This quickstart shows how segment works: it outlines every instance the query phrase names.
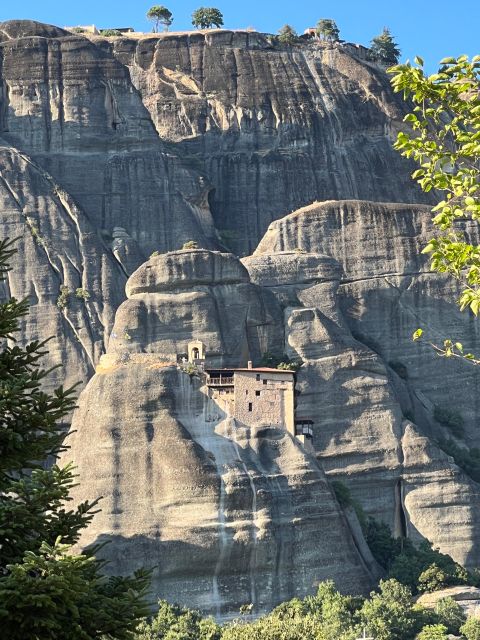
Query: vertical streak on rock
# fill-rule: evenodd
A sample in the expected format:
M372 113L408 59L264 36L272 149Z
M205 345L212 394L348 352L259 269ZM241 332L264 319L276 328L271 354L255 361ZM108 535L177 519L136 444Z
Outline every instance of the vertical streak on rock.
M253 472L250 472L247 467L241 456L235 436L235 427L232 432L232 440L234 444L238 459L244 471L245 475L248 479L250 488L252 493L251 514L251 539L250 541L251 547L249 568L250 578L250 602L253 606L253 610L255 611L257 600L256 577L257 549L257 533L258 529L257 518L257 493L253 477Z
M119 487L121 483L119 480L121 473L121 460L120 456L121 446L121 430L117 427L113 427L110 432L113 442L113 466L114 476L116 479L116 485L113 491L112 501L113 523L113 529L119 529L120 525L118 516L121 514L120 501L120 492Z
M0 133L8 130L8 109L9 95L8 86L6 82L3 77L3 62L4 56L3 49L0 48Z
M222 611L222 600L219 588L219 577L221 574L227 548L227 542L225 522L225 483L223 477L224 465L217 464L217 460L215 457L215 462L220 483L219 507L218 512L218 528L220 545L220 549L212 581L213 591L213 598L217 616L220 616Z

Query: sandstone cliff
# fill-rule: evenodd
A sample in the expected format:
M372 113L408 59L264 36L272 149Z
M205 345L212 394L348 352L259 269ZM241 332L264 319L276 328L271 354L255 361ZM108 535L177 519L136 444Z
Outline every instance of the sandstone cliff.
M112 540L102 553L111 561L110 570L125 573L143 565L154 567L153 589L157 595L198 608L224 619L237 614L240 604L253 603L255 613L265 611L281 601L313 591L319 580L333 577L345 591L367 592L373 581L371 555L360 549L317 461L283 428L261 425L252 429L228 416L208 394L202 374L189 374L176 365L176 354L186 353L188 342L194 338L205 342L208 366L239 365L267 350L278 350L283 344L282 312L272 293L250 283L246 270L233 256L201 250L171 253L151 259L132 275L127 284L128 300L119 308L109 349L81 397L69 441L72 448L63 459L74 457L81 476L75 497L80 500L93 493L103 495L102 509L82 539L82 544Z
M449 433L434 420L434 405L459 409L465 419L468 445L478 446L476 387L479 381L477 368L437 358L430 347L411 342L411 334L419 325L435 340L450 334L461 334L470 348L478 350L480 343L478 326L452 304L457 292L451 282L429 273L420 249L431 231L429 208L353 201L316 203L273 223L253 256L244 260L253 281L273 291L284 308L286 349L290 356L300 357L304 363L298 374L299 409L304 414L316 416L314 443L317 454L328 474L347 482L360 503L371 514L389 523L395 532L419 540L423 536L462 563L474 567L480 562L477 538L480 488L435 444ZM445 397L447 379L449 398Z
M262 34L224 32L173 35L165 34L140 39L85 37L30 21L13 21L0 24L0 142L7 158L17 154L57 189L67 194L80 219L98 239L87 258L97 265L107 264L124 272L110 284L108 276L100 283L87 276L81 286L104 303L109 311L90 321L98 343L93 362L105 346L114 310L122 298L124 281L152 252L179 249L186 240L197 240L203 248L227 248L243 255L253 250L272 220L318 198L357 197L378 200L416 202L422 197L408 178L407 164L391 149L390 142L400 124L404 108L391 92L385 73L341 46L291 48L275 46ZM31 175L25 174L20 187L36 201L31 216L41 221L47 214L49 199L36 199L39 186ZM78 364L69 354L79 348L59 333L60 349L68 377L78 374ZM44 295L52 300L58 298L60 286L70 286L61 276L44 282ZM32 253L18 256L27 267L26 281L33 282L40 267ZM11 208L9 162L1 170L6 200L1 209ZM92 356L83 349L81 370L91 371ZM51 334L49 322L36 325L40 339ZM51 314L42 301L33 299L42 318ZM17 295L30 295L32 288L17 282ZM22 221L23 202L16 205ZM26 223L21 234L32 233Z
M478 326L451 303L457 293L453 282L431 275L419 252L430 232L428 202L409 179L409 165L392 150L391 142L401 124L405 107L391 92L386 74L346 45L280 46L263 34L221 31L136 38L85 37L29 21L0 23L0 220L3 235L19 238L19 251L1 295L28 296L33 307L23 329L29 339L53 336L50 363L63 363L55 382L92 378L81 397L70 442L82 479L82 497L104 496L103 509L82 543L114 538L107 550L119 571L145 564L154 566L156 592L226 617L248 601L261 611L290 596L310 592L318 580L333 576L343 590L367 590L375 569L353 525L345 519L329 488L328 477L342 478L368 512L389 523L398 534L427 538L468 566L478 565L478 486L438 446L450 433L433 419L435 405L462 412L467 434L459 446L479 446L477 369L437 359L428 348L410 342L411 331L422 325L435 340L461 336L467 348L479 353ZM286 433L270 428L246 429L227 420L207 399L202 380L177 369L176 362L191 337L205 342L213 366L234 366L271 352L303 359L297 383L299 411L314 418L316 460ZM208 251L177 251L190 239ZM242 264L229 251L245 257Z

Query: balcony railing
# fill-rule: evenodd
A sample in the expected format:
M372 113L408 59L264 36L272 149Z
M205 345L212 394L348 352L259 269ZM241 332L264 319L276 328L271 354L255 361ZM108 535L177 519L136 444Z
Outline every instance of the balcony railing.
M212 377L207 378L207 386L222 386L233 385L234 383L234 378L232 377L226 377L220 376L222 377L216 377L212 378Z

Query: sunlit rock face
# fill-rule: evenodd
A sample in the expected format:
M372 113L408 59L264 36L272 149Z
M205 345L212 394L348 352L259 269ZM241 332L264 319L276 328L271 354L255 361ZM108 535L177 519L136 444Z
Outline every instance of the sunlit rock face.
M33 235L23 209L46 239L56 243L49 213L58 205L57 191L76 213L68 240L63 236L59 253L76 251L77 261L90 265L99 275L91 278L89 269L70 277L61 270L50 274L42 295L34 295L36 273L42 270L43 251L26 253L19 244L19 262L28 264L24 278L11 273L11 283L18 297L29 296L36 314L53 320L31 324L31 338L47 339L54 328L60 345L52 358L60 352L66 378L87 380L107 344L115 310L124 298L124 280L153 253L178 249L191 239L203 247L245 254L253 250L271 221L315 199L350 197L413 202L423 197L408 179L408 166L389 145L403 117L404 107L392 93L385 72L358 56L354 47L332 45L279 48L260 33L222 32L112 39L74 34L50 25L22 20L0 23L0 161L2 210L17 211L17 235ZM84 304L91 336L77 338L82 326L64 308L57 312L45 300L56 301L63 286L86 289L91 297ZM79 228L89 228L88 243L78 237ZM5 217L1 218L3 232L11 232ZM93 306L106 308L99 314Z
M302 414L316 416L314 444L317 455L328 475L345 481L367 512L389 524L393 531L419 541L423 536L462 563L474 567L479 563L478 524L479 487L440 449L438 442L453 435L433 419L434 406L457 407L465 419L466 438L457 442L462 446L478 444L476 394L478 369L437 357L430 347L411 342L411 334L420 325L433 340L439 336L461 334L472 349L479 351L478 328L452 304L458 294L452 283L428 272L428 265L419 252L431 232L429 207L350 201L335 201L313 204L271 224L254 255L243 260L254 282L273 291L284 310L286 352L304 362L297 376L298 404Z
M108 352L81 397L69 440L71 448L63 459L75 459L81 477L75 496L79 500L91 495L103 495L102 508L81 540L82 545L111 539L102 553L111 560L110 570L125 573L142 566L154 567L153 590L155 594L213 614L222 619L236 615L241 604L252 603L257 614L284 600L313 592L320 579L333 578L345 592L367 592L372 583L372 558L358 545L318 463L285 428L270 425L266 419L252 428L228 415L209 395L202 373L191 376L176 365L176 354L186 351L189 340L202 340L206 349L206 366L247 364L241 358L256 359L261 351L275 351L283 346L282 311L273 294L251 283L245 267L229 254L196 250L175 252L153 258L134 273L127 283L128 298L118 310Z
M383 70L355 54L352 47L326 43L300 47L275 46L263 33L224 32L176 34L139 40L118 39L108 46L117 59L126 65L160 136L171 141L192 162L200 163L214 188L210 200L215 224L225 242L236 253L243 256L254 249L271 221L315 200L355 198L389 202L422 202L424 197L409 178L408 165L390 146L406 111L401 99L392 93L388 76Z
M288 597L311 592L317 581L332 576L344 591L368 591L374 566L351 517L346 522L325 479L333 476L346 482L367 512L387 522L397 534L427 538L468 566L479 566L478 487L439 447L439 440L453 435L433 419L435 406L457 410L466 424L459 446L478 447L478 370L435 357L429 346L411 342L410 335L420 325L431 340L460 339L468 350L479 354L478 322L455 307L456 283L432 274L419 252L432 232L428 205L409 177L410 166L390 147L406 110L399 97L392 94L387 75L348 45L330 44L281 47L263 34L227 31L110 39L83 36L30 21L0 23L0 222L3 236L18 237L18 252L0 294L29 298L32 310L22 326L24 340L53 338L45 365L63 363L51 376L51 384L89 382L75 416L71 454L81 469L80 499L104 495L103 508L82 543L114 538L105 550L117 572L143 565L154 566L154 592L226 618L250 601L259 612ZM257 364L266 352L303 359L297 378L298 412L314 419L316 461L288 433L265 425L248 428L232 421L207 396L203 380L178 370L177 360L193 337L207 345L207 363L214 367ZM194 241L205 250L179 251L187 241ZM479 242L475 228L467 228L473 242ZM230 252L246 257L241 265Z

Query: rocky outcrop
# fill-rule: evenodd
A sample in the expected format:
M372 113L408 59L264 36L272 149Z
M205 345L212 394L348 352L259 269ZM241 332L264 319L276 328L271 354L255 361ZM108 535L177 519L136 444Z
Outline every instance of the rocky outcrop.
M455 330L465 334L473 350L478 343L478 334L468 317L450 309L447 324L441 310L456 296L450 284L427 272L427 264L419 254L429 232L429 208L350 201L317 203L272 224L254 255L243 260L254 282L272 290L283 307L287 354L304 362L298 374L298 411L315 418L314 447L327 473L346 482L367 512L387 522L397 535L407 535L416 540L425 537L464 564L474 567L479 563L477 536L479 487L436 444L449 433L433 420L433 406L445 404L445 379L452 394L449 406L457 402L470 429L466 441L459 441L460 446L478 442L474 419L476 399L469 390L477 384L478 372L464 363L462 371L449 360L440 360L429 347L422 348L411 342L411 332L421 325L435 339L456 322ZM401 368L395 358L401 358Z
M71 449L63 458L75 460L81 479L75 497L80 500L89 495L103 495L102 509L82 539L82 544L112 540L103 550L113 572L128 572L143 565L153 567L153 593L224 618L237 614L240 604L252 603L256 613L267 610L282 600L312 592L320 580L333 577L345 592L367 592L372 582L372 560L366 549L361 549L318 464L285 429L266 425L250 428L226 414L207 393L204 375L177 367L174 361L192 339L202 340L206 345L207 366L242 363L242 358L258 358L260 351L276 350L282 346L282 313L272 294L251 283L244 267L230 255L198 250L171 253L153 258L139 269L127 282L128 299L119 308L108 352L81 397L69 441ZM85 446L85 442L99 443L99 447ZM322 544L318 543L318 531L322 531ZM131 319L140 318L134 327Z
M207 362L208 366L246 366L248 359L260 360L262 354L271 349L278 350L283 346L283 328L280 310L273 295L250 282L248 273L241 263L230 254L200 250L188 250L154 256L130 277L126 289L128 298L118 309L110 341L108 358L113 353L123 357L133 353L147 354L153 353L167 361L176 362L179 355L187 353L187 345L193 335L204 343L208 354Z
M108 254L104 241L70 196L36 163L28 156L5 145L0 147L0 218L4 237L17 238L16 247L18 251L11 261L12 269L2 287L2 297L11 295L19 299L28 298L30 302L30 314L23 320L22 331L29 340L53 337L48 344L51 362L63 364L63 370L55 369L49 378L51 383L71 385L90 378L104 349L104 327L112 327L115 310L123 298L125 276L114 259Z
M480 589L475 587L463 586L456 586L447 588L431 593L427 593L423 594L418 598L417 602L424 607L434 609L437 603L441 600L447 598L451 598L460 606L467 617L480 618Z
M478 446L478 370L435 357L428 346L411 342L411 332L421 325L433 341L459 337L469 351L480 352L478 326L452 303L458 293L453 282L430 273L420 252L431 232L429 206L408 177L409 166L390 146L405 113L401 100L392 94L387 75L353 47L341 44L279 45L263 34L221 31L111 39L74 35L59 28L27 21L0 23L0 218L3 236L18 237L18 252L1 293L31 300L31 313L23 325L25 339L50 337L51 364L64 363L51 382L69 384L94 375L81 398L70 441L82 478L77 498L104 495L103 508L82 543L114 539L105 549L117 571L153 564L155 592L226 618L248 601L260 612L282 599L309 592L317 581L332 576L344 590L365 591L375 570L352 514L342 514L325 477L342 478L367 512L387 522L397 534L428 539L462 563L478 567L478 486L438 446L451 433L434 419L435 405L462 413L466 438L456 440L458 447ZM315 459L288 434L271 427L247 428L228 419L206 395L203 377L191 376L176 365L193 336L206 344L210 366L237 366L268 353L300 358L298 412L315 420ZM190 239L205 249L178 251ZM255 252L241 263L227 249L239 255ZM466 229L477 244L479 235L474 227Z
M429 272L428 259L420 253L433 233L428 207L352 201L339 201L313 204L271 224L250 262L279 251L312 251L326 254L335 259L340 271L338 293L339 302L345 321L356 338L377 353L390 368L399 369L399 365L411 391L411 403L418 404L431 413L435 405L448 406L462 414L470 446L478 446L480 440L476 423L480 407L476 391L479 380L477 368L437 357L429 346L412 342L411 335L418 327L423 327L428 338L441 344L444 338L460 339L468 350L479 352L480 327L468 313L460 313L454 302L460 293L454 280ZM469 224L466 230L472 242L480 243L477 225ZM445 380L449 381L450 401L445 403ZM252 275L253 280L261 285L262 279ZM404 405L406 411L414 406Z
M94 321L97 345L91 356L83 352L81 367L71 355L79 346L68 339L61 351L67 379L89 372L106 346L114 310L122 298L124 281L151 253L178 249L189 239L206 248L228 247L241 254L253 250L271 220L315 198L348 196L415 201L422 197L408 179L404 161L391 149L390 141L403 115L403 106L390 91L387 76L348 47L333 45L290 47L275 46L262 34L219 31L211 34L159 35L139 39L87 37L29 20L0 23L0 134L6 153L23 157L72 201L80 219L99 240L81 260L98 265L119 265L123 273L106 287L109 277L83 287L105 302L109 311ZM18 278L14 287L19 297L30 296L35 273L42 269L34 253L18 255L22 263L28 261L27 282ZM45 200L37 197L38 184L24 179L24 186L35 200L35 217L47 216ZM31 338L50 337L49 323L36 323ZM54 282L44 294L55 299L62 282ZM42 316L50 314L43 301L30 297ZM73 251L73 237L63 241ZM9 178L8 162L0 171Z
M390 146L404 115L405 106L391 91L388 77L384 70L358 56L351 47L317 42L297 47L275 45L265 34L221 31L212 33L173 34L141 39L118 39L105 46L127 67L161 137L172 142L192 162L202 167L213 187L210 202L215 224L227 246L242 256L254 249L271 221L315 200L354 198L381 201L421 202L423 197L408 177L408 166Z

